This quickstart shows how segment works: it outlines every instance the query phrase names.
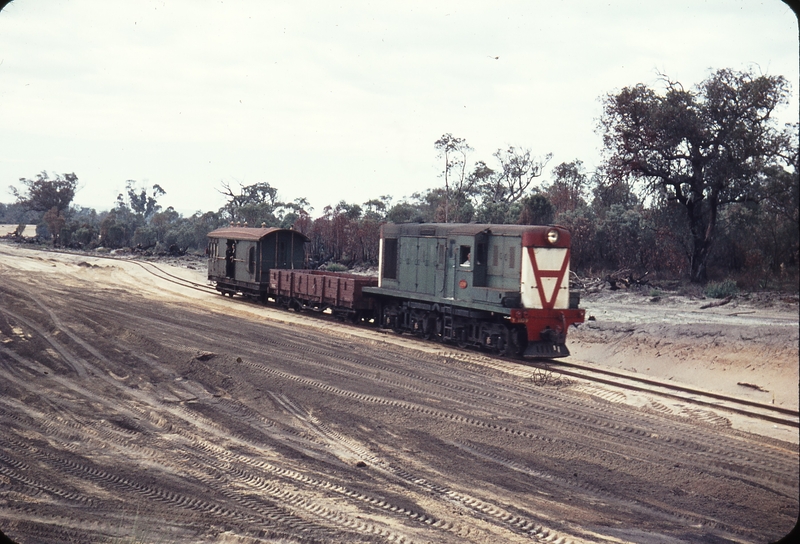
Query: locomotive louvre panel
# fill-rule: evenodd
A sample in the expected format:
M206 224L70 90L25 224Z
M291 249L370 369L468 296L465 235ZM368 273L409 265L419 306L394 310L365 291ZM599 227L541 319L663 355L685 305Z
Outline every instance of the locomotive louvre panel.
M487 278L487 270L488 266L487 259L487 247L489 235L486 232L482 232L475 235L474 243L471 256L472 272L472 285L476 287L485 287L488 285Z
M416 265L417 255L416 240L406 236L399 237L399 258L397 278L400 290L414 292L416 285Z
M419 238L418 248L419 254L419 264L417 270L417 292L435 296L436 286L436 274L437 240L434 238Z
M447 239L443 238L436 238L436 259L434 267L434 296L443 297L445 296L445 285L447 274Z
M487 286L495 289L519 290L520 284L520 267L518 262L521 246L521 237L516 236L493 235L489 237L488 246Z

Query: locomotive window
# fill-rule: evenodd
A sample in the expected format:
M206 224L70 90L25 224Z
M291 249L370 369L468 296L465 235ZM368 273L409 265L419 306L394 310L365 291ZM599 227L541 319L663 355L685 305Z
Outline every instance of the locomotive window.
M493 266L496 267L499 265L499 248L496 244L493 248Z
M439 244L438 247L438 261L439 265L443 265L445 261L445 258L446 248L445 244Z
M384 241L383 266L382 274L384 278L395 279L397 278L397 258L398 240L395 238L386 238Z
M461 245L459 253L459 260L460 266L467 267L471 266L471 246Z
M252 274L255 268L255 247L253 246L254 247L250 247L248 257L248 271Z
M515 248L510 246L509 251L509 266L510 270L515 268Z

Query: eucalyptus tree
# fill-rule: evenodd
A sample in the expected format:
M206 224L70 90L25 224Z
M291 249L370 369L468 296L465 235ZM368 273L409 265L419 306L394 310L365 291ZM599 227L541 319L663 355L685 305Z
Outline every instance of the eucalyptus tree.
M51 179L46 171L42 171L35 179L20 178L19 182L25 187L24 193L12 185L9 189L16 198L19 205L25 209L43 213L43 220L46 224L55 245L60 243L61 230L66 223L69 208L74 198L78 183L78 178L74 173L56 174L55 178Z
M620 92L607 95L603 102L603 113L598 125L605 147L605 167L611 181L634 180L652 195L676 202L684 209L691 236L690 275L692 282L706 281L708 261L714 242L719 211L724 205L758 200L765 171L780 152L784 138L773 116L774 109L788 102L788 82L781 76L758 75L751 71L719 69L692 89L685 89L682 84L661 76L666 86L661 92L642 84L624 88Z
M465 201L472 191L474 184L472 178L467 175L467 156L473 149L463 138L455 137L450 133L446 133L434 143L434 147L439 152L438 157L444 160L444 168L441 174L445 181L444 202L444 221L449 222L451 218L450 207L451 198L456 202L455 213L452 219L457 222L464 219L459 217L459 212Z

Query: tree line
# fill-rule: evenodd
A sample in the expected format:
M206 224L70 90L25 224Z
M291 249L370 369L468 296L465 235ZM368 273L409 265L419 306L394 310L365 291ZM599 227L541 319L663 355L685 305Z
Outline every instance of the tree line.
M447 132L432 144L441 166L442 184L396 201L387 194L360 204L341 202L325 207L316 218L305 198L282 202L277 188L266 182L235 188L224 182L219 190L227 200L220 210L183 217L172 208L162 209L157 200L166 193L158 184L144 189L131 179L111 210L102 213L71 205L79 178L74 174L57 175L52 180L45 171L13 188L17 202L0 206L0 222L34 222L40 235L58 245L120 247L205 249L207 232L229 223L294 228L310 237L310 264L374 265L377 261L380 225L386 222L465 222L563 225L572 231L572 266L579 274L592 275L623 269L701 283L732 276L748 287L765 287L783 279L796 285L800 252L798 157L798 124L778 125L772 114L789 100L789 83L783 78L721 68L690 89L662 75L660 90L640 84L604 96L597 131L603 142L603 161L595 171L587 172L580 158L554 165L547 180L542 174L554 155L516 146L499 147L488 161L473 158L474 150L465 139Z

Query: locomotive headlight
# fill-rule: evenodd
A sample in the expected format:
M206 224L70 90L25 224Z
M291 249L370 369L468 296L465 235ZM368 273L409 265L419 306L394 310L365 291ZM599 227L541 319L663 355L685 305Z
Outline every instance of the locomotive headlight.
M559 238L559 234L557 230L553 229L549 229L547 233L547 239L550 244L553 245L557 242Z

